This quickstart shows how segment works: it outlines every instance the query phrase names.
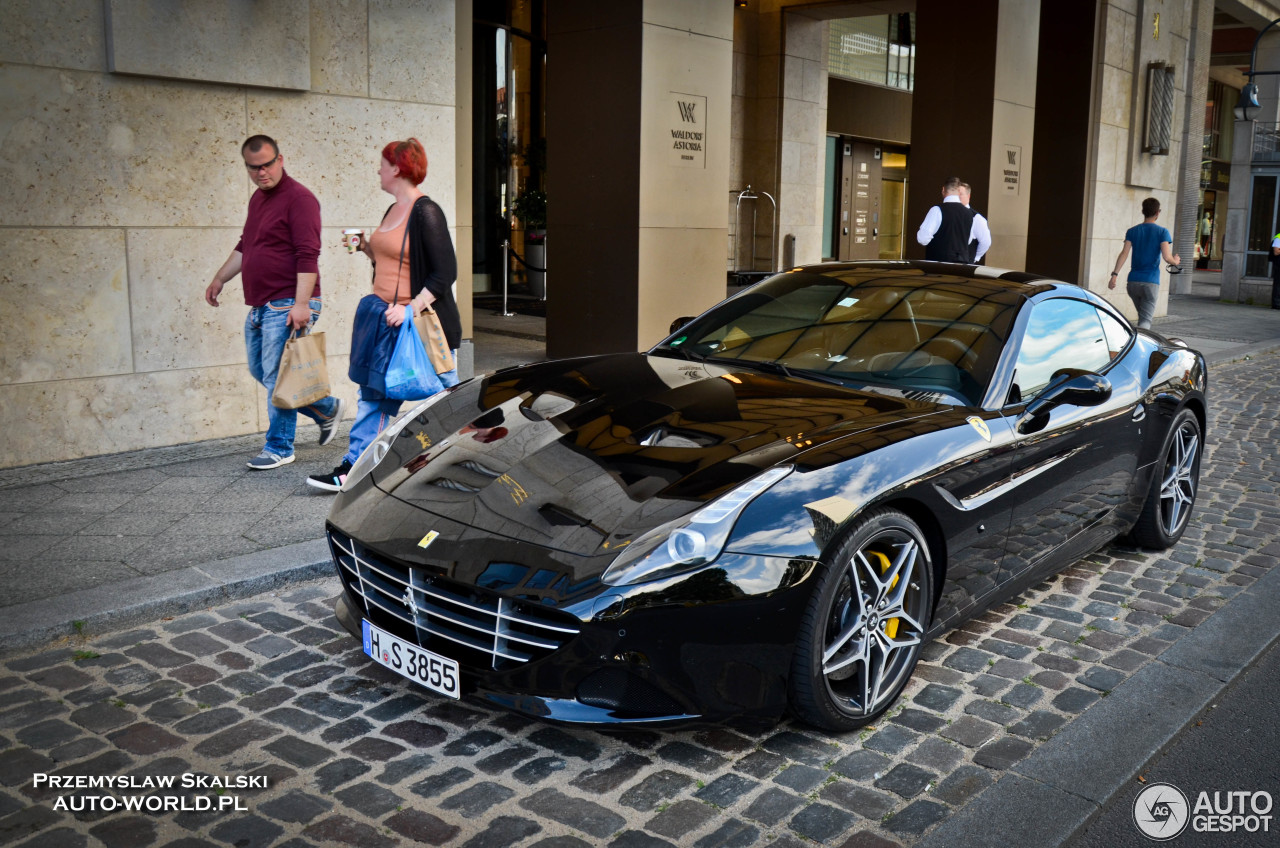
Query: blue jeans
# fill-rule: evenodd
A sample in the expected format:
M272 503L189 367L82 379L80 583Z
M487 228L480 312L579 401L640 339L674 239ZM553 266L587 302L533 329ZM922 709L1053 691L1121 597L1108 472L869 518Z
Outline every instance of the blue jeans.
M270 301L265 306L251 307L245 323L245 336L249 371L254 378L266 388L269 426L266 435L265 450L283 457L293 455L297 413L301 412L319 423L329 421L336 412L337 400L331 396L299 410L281 409L273 405L270 400L276 381L285 344L290 334L287 317L295 302L294 297ZM322 305L320 299L310 299L309 304L311 312L310 328L319 317Z
M349 436L349 448L343 460L353 464L360 455L377 436L396 417L403 402L398 400L384 399L370 401L365 399L365 387L361 386L355 418ZM445 388L451 387L458 384L459 379L456 368L437 375ZM456 363L456 350L454 353Z

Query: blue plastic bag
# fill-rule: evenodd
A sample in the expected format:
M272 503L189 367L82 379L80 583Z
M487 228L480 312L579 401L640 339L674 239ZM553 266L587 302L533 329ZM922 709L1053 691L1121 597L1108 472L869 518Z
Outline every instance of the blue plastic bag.
M443 390L443 385L436 374L414 325L411 310L406 309L405 319L401 325L398 336L385 376L385 395L388 399L409 401L425 399Z

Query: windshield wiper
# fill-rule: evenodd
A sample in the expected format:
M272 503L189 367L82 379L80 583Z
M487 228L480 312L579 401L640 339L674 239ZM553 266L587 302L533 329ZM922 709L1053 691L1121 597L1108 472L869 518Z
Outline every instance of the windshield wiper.
M712 357L708 357L704 360L710 363L736 366L780 374L789 378L807 379L832 385L836 385L848 388L853 384L857 384L864 375L842 377L815 370L803 369L792 369L780 362L769 360L746 360Z
M815 381L848 387L850 382L850 378L843 378L823 372L805 369L791 372L802 378L815 380Z
M696 353L688 348L666 345L655 348L652 352L659 353L669 353L678 355L687 360L701 363L707 361L706 357Z
M789 378L793 376L792 372L780 362L768 360L755 360L735 359L716 357L707 357L704 361L712 363L764 371L780 374Z

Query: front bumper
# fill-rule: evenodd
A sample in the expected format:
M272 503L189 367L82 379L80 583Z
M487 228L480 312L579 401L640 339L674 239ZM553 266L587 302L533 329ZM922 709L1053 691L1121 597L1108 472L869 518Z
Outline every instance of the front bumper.
M598 725L664 725L742 715L777 717L786 709L788 678L796 633L809 595L814 561L729 554L695 572L633 587L609 587L596 580L569 599L533 599L516 588L499 592L455 579L448 570L423 563L406 564L329 526L329 539L344 590L336 609L338 620L359 640L362 617L404 639L459 661L463 696L555 723ZM537 559L537 552L524 548L525 559ZM551 567L551 562L534 562L529 567Z

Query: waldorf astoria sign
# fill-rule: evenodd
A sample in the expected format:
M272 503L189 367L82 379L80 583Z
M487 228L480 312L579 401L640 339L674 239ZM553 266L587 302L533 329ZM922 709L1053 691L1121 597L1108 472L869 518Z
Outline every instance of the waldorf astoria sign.
M707 97L676 92L670 92L667 125L670 163L674 166L706 168L706 115Z

